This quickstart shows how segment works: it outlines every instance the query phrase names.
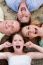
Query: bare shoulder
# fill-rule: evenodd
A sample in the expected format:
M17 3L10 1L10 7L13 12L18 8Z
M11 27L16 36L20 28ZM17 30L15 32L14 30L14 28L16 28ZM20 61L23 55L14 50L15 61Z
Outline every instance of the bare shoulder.
M36 52L29 52L25 55L27 55L31 57L32 60L34 58L32 58L35 53Z
M25 55L31 56L32 52L29 52Z
M30 52L26 54L32 58L30 59L39 59L43 58L43 53L37 52Z
M10 52L5 52L6 54L10 56L10 55L14 54Z
M3 54L5 54L7 58L11 56L13 54L10 52L6 52Z

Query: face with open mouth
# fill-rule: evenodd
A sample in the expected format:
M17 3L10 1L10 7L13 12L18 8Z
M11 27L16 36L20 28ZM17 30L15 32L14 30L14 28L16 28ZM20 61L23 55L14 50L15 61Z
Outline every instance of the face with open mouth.
M13 45L14 50L17 51L21 51L22 50L24 45L24 41L21 35L17 34L15 35L14 35L12 43Z
M22 3L20 7L19 8L17 15L17 16L21 23L28 23L30 19L31 15L30 12L25 4L26 3Z
M37 31L37 26L31 25L23 27L22 32L22 34L26 37L34 38L34 37L38 36L37 33L38 29Z

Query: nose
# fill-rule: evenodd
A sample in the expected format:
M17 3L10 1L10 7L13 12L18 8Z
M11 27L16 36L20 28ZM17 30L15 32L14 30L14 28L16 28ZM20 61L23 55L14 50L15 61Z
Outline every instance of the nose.
M19 44L19 41L17 41L16 44Z
M8 24L8 27L11 27L11 24Z
M14 28L14 24L12 23L7 26L11 27L13 29Z
M28 32L32 32L32 30L28 30Z
M28 32L33 33L35 32L32 30L28 30Z

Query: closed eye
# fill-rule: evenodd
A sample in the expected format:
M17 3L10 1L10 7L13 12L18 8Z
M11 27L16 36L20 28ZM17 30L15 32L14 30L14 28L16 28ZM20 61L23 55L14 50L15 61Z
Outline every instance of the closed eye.
M23 40L18 40L21 41Z
M18 40L13 40L16 42Z

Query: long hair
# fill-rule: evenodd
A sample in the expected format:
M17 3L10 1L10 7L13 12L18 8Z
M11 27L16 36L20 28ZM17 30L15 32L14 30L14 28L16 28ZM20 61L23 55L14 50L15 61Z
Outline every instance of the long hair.
M27 25L30 25L31 23L31 16L28 23L21 23L19 19L17 17L17 20L20 24L21 27L23 27Z

